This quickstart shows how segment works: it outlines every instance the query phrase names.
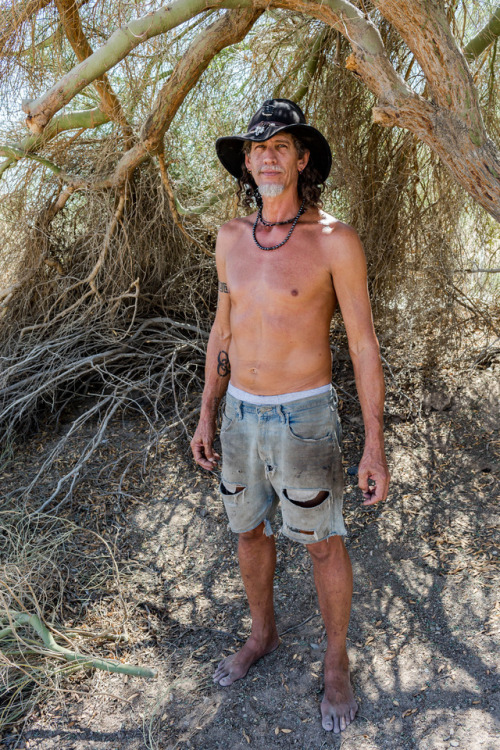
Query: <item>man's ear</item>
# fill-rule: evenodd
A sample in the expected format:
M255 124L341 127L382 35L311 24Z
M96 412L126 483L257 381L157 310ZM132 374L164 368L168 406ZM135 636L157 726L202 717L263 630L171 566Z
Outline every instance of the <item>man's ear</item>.
M303 157L298 161L298 165L299 171L303 171L307 165L309 161L310 155L310 151L306 150L304 153Z
M245 165L247 169L248 170L250 166L250 161L248 153L245 152L244 155Z

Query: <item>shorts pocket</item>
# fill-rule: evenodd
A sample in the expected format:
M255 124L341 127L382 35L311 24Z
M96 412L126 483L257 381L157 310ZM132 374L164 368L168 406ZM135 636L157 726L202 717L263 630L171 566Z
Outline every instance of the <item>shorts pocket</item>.
M303 411L296 414L288 414L287 424L289 433L293 438L303 442L319 442L327 440L332 440L336 429L335 416L330 406L326 406L318 410Z
M220 432L222 434L229 430L236 420L236 416L235 412L231 409L228 410L226 406L226 409L224 410L222 420Z

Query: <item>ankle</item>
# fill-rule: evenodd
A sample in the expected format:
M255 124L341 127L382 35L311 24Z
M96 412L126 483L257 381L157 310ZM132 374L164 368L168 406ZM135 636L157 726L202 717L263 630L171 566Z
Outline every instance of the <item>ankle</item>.
M277 629L274 623L261 627L252 626L251 633L248 640L260 645L262 644L266 645L270 644L274 642L278 639Z
M349 661L345 644L330 644L329 642L325 656L325 670L349 672Z

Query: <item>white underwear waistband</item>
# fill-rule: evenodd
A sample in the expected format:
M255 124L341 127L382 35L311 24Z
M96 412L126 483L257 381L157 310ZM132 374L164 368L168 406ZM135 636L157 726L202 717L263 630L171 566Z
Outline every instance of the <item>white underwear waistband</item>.
M234 386L229 381L227 392L232 396L242 401L256 405L277 405L291 402L305 398L329 392L332 388L331 383L317 388L295 392L276 395L257 395L249 393Z

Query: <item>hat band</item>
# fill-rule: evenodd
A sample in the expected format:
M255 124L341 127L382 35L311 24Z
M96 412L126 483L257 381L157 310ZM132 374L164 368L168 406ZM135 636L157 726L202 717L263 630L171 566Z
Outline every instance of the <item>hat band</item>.
M261 121L255 125L249 132L254 133L258 135L268 128L272 126L277 127L286 127L297 123L286 123L279 121Z

